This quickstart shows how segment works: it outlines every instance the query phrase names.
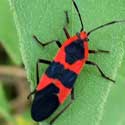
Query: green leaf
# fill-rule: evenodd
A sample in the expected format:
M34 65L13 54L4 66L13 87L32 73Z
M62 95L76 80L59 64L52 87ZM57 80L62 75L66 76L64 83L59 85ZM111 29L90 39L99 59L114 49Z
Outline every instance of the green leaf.
M21 59L19 48L19 41L17 35L16 28L14 24L12 13L10 10L8 1L6 0L0 0L0 42L2 43L8 54L11 58L13 62L17 64L21 64L22 60Z
M125 107L124 109L125 103L125 81L124 77L125 75L125 53L124 56L122 64L119 70L119 73L117 78L117 82L116 86L113 86L110 93L105 106L105 110L102 118L101 125L124 125L125 123L125 118L124 120L125 112ZM124 42L124 51L125 49L125 37L123 37L124 39L123 38Z
M42 58L51 60L57 52L57 46L53 44L45 48L41 48L32 38L33 34L37 35L40 40L44 42L55 39L58 39L63 42L66 39L62 29L66 22L64 10L68 10L70 19L70 25L68 26L68 30L72 36L73 35L80 30L80 23L78 19L78 16L71 3L71 0L67 1L68 0L41 0L43 1L38 0L34 1L35 0L26 0L28 1L20 0L9 0L11 8L12 8L15 19L16 24L21 43L21 51L23 59L27 72L28 78L31 83L32 87L36 86L35 80L36 82L35 66L38 59ZM113 83L101 77L97 70L93 67L89 66L85 66L84 69L79 76L76 82L75 87L75 100L71 107L60 116L55 123L55 125L60 125L64 124L73 125L80 125L84 123L86 125L99 125L100 121L102 118L104 105L106 101L112 85ZM88 60L92 60L98 64L104 72L107 75L114 79L117 74L117 71L121 63L123 55L123 46L121 38L125 32L124 27L123 29L123 24L117 24L119 25L114 25L103 29L94 33L90 37L90 49L103 49L112 51L110 54L103 54L91 55ZM76 0L79 7L86 30L88 31L93 28L110 21L117 19L122 19L125 15L122 10L124 9L124 0L118 1L113 0L111 1L107 0L103 1L97 0L90 1L86 0ZM42 74L46 67L45 67L40 70Z
M0 101L1 99L0 104L0 113L7 121L11 121L12 123L12 118L10 112L10 107L5 95L4 91L3 90L2 84L0 84Z
M16 124L17 125L36 125L36 122L32 122L30 115L29 110L27 112L26 110L23 114L15 116Z

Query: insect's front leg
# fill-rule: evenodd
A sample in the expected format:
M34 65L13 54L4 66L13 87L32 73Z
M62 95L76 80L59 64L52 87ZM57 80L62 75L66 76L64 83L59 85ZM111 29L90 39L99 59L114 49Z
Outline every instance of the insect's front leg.
M52 43L56 43L59 48L61 47L61 42L58 40L54 40L44 43L39 40L34 34L33 37L37 43L43 47L44 47Z

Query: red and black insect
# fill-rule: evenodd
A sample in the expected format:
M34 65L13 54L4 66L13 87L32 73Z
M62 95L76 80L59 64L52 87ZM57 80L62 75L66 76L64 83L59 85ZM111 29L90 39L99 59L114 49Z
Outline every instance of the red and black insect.
M32 94L36 94L35 95L32 106L31 112L32 118L36 121L42 121L48 118L60 105L64 103L64 102L70 94L71 96L71 100L67 106L50 121L50 124L53 125L52 124L60 115L62 113L66 110L73 101L74 99L74 84L77 78L77 77L83 68L84 65L87 64L92 65L96 67L100 73L102 77L113 82L116 82L107 76L106 76L101 69L97 64L93 62L88 60L88 56L89 54L102 53L109 53L109 51L103 50L89 50L88 43L89 39L88 38L91 33L99 29L116 23L125 22L125 20L115 21L110 22L93 29L88 32L85 32L84 29L83 24L79 10L74 0L72 0L74 6L78 14L81 24L81 30L75 35L71 37L66 28L66 24L63 28L65 34L67 38L65 42L61 45L60 41L56 40L53 40L49 42L45 43L40 42L38 39L34 34L33 38L41 45L46 46L54 42L58 45L59 49L56 56L55 57L52 61L41 59L39 59L36 65L36 69L37 83L38 85L36 89L29 96L29 98ZM49 64L49 66L46 70L45 72L39 80L39 76L38 65L40 63ZM67 25L69 22L69 18L67 10L65 13L66 15Z

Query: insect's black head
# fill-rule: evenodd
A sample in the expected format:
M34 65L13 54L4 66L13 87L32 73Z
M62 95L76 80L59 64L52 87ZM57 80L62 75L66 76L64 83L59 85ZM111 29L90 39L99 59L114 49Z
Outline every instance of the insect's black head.
M88 42L89 40L86 34L84 38L83 37L83 33L85 34L87 33L82 32L81 33L77 32L76 35L78 38L79 43L81 40L82 44L84 42Z

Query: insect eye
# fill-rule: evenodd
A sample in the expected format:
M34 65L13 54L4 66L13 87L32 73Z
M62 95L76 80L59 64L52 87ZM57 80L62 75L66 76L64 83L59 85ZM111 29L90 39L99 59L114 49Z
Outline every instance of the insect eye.
M82 40L84 41L89 41L89 38L85 38L85 39Z
M89 41L89 38L87 38L86 41Z

